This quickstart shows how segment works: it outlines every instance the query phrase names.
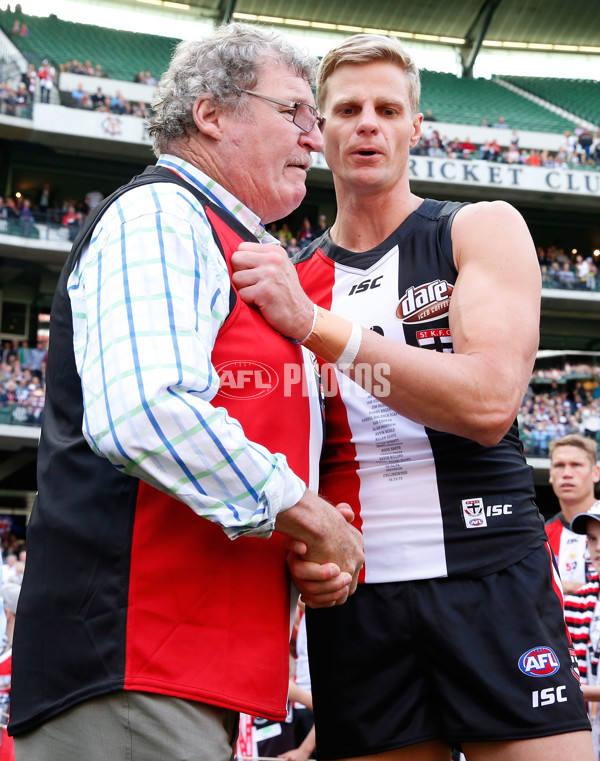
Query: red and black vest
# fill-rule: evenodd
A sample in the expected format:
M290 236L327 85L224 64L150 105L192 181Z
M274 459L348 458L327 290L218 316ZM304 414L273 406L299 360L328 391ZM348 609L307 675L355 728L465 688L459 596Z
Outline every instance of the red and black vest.
M151 167L107 199L77 239L60 278L52 309L45 415L38 455L38 494L28 529L28 563L20 599L13 654L13 693L10 732L25 732L82 700L120 689L147 691L196 700L275 719L284 719L288 680L289 600L290 586L281 539L276 533L270 539L244 538L231 541L218 526L198 516L192 509L141 481L125 475L91 450L82 434L83 399L74 357L72 318L66 283L101 211L120 194L143 183L167 181L182 185L201 200L227 264L241 240L256 240L237 221L168 169ZM283 383L290 367L303 368L302 349L270 329L259 314L237 298L215 342L212 365L245 380L258 373L258 392L249 391L243 383L224 385L214 401L240 422L248 438L286 456L291 469L308 483L309 463L310 404L304 383ZM293 420L293 434L281 421Z

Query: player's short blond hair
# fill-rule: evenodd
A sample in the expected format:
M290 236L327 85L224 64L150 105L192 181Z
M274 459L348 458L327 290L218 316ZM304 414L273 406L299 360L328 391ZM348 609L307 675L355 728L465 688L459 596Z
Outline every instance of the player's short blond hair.
M317 76L317 100L321 108L325 100L327 89L327 80L340 65L359 65L377 62L385 62L397 65L406 73L408 81L410 103L413 114L418 113L421 87L419 70L411 56L395 38L372 34L358 34L348 38L327 52L320 64Z
M560 439L550 442L549 447L549 456L552 463L553 455L557 448L564 446L571 446L579 448L585 451L588 455L591 461L592 466L596 465L598 457L598 449L596 441L588 437L576 433L566 435Z

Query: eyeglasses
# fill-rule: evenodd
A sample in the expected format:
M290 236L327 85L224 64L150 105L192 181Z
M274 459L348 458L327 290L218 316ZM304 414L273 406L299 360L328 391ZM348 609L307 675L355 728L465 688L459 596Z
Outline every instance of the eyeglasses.
M316 123L321 131L325 122L325 118L320 116L315 108L308 104L303 102L293 102L280 99L269 96L250 90L239 88L239 91L288 108L293 110L292 122L303 131L309 133L313 130Z

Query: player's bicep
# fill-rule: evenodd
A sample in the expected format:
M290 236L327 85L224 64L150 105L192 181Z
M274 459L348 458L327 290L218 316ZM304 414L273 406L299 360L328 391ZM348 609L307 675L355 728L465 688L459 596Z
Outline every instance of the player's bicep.
M525 222L517 211L503 202L467 206L457 214L452 234L455 259L459 273L450 306L450 323L455 353L481 354L492 362L528 377L538 344L541 277L533 243Z

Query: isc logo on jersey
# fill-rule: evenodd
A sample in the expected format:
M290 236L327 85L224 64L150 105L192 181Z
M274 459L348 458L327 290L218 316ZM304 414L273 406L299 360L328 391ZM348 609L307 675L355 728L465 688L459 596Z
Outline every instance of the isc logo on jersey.
M522 673L532 677L546 677L554 674L560 669L560 663L554 651L549 646L539 646L529 650L522 655L519 660L518 665Z
M438 279L415 287L411 286L400 300L396 312L396 316L405 323L419 323L437 319L447 314L449 310L450 298L454 287L446 281Z
M462 512L466 528L479 528L487 526L487 518L495 516L508 515L512 514L512 504L498 504L485 506L482 498L462 499Z

